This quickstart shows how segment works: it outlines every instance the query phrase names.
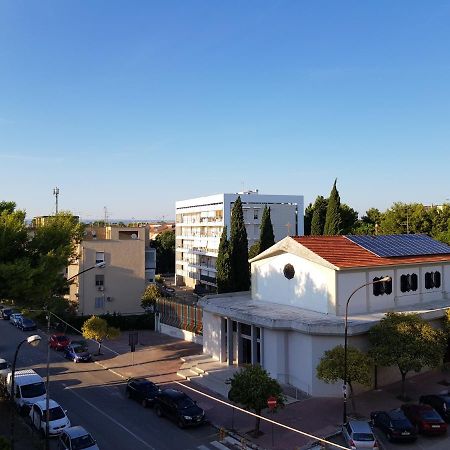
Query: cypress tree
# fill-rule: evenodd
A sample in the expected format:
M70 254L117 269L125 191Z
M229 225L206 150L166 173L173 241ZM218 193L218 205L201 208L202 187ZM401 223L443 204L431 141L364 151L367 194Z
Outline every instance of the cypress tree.
M323 196L318 196L314 204L313 208L313 212L311 224L311 235L324 235L324 229L327 210L327 206L328 202Z
M340 197L336 185L337 180L335 180L328 202L324 231L323 235L336 235L340 234L341 230L341 225L340 202Z
M227 235L227 226L225 226L222 233L219 245L218 254L216 265L217 293L223 293L230 292L230 281L231 273L230 254L229 243Z
M246 229L245 227L241 200L239 196L233 206L231 221L230 245L231 283L230 290L235 292L240 291L247 291L250 287L250 273L248 261L248 242Z
M264 208L261 220L260 229L259 252L260 254L267 249L275 244L275 242L272 222L271 221L270 208L266 205Z

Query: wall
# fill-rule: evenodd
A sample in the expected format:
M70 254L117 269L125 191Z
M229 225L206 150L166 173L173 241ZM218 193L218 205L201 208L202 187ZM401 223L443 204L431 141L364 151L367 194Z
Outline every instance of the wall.
M160 332L173 337L182 339L189 342L193 342L202 345L203 343L203 336L184 330L161 323L160 326Z
M334 270L329 269L292 254L285 253L277 256L268 258L252 263L252 298L256 300L296 306L309 310L326 313L334 313L334 297L335 275ZM296 274L290 281L284 276L283 269L288 263L293 265Z
M203 352L210 355L215 358L219 360L221 359L221 345L222 341L221 330L221 317L205 311L203 311Z

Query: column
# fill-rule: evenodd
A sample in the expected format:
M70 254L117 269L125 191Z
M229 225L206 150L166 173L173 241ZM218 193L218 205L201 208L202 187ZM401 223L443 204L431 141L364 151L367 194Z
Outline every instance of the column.
M239 322L237 322L237 363L238 365L242 363L242 353L243 355L242 346L241 327L241 323Z
M257 362L257 331L256 326L252 324L251 327L251 364L256 366Z
M226 330L227 318L220 317L220 322L221 320L220 327L220 355L219 353L220 358L219 359L222 363L226 361L227 357L227 345Z
M230 366L234 365L233 364L233 333L232 320L229 318L227 318L227 364Z

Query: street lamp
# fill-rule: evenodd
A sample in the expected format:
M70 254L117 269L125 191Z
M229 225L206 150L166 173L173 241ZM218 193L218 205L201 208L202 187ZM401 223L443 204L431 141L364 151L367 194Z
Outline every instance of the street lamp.
M365 283L354 290L347 299L345 313L345 321L344 344L344 368L343 391L343 424L347 423L347 352L348 330L348 311L349 303L354 294L359 290L367 286L372 285L378 283L388 282L392 280L391 276L387 276L380 279L371 282Z
M27 343L33 347L37 346L41 342L41 337L38 335L32 335L21 341L18 345L15 352L12 368L11 375L11 384L10 397L11 403L10 426L10 446L11 450L14 450L14 443L15 421L15 372L18 353L21 346L25 343Z
M97 263L94 265L79 272L71 277L67 279L68 282L74 279L84 273L93 269L98 268L103 268L107 265L106 264L103 260L102 262Z

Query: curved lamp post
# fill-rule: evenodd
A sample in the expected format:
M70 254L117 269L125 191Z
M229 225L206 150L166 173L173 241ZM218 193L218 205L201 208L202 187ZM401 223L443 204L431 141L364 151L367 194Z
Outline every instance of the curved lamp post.
M353 291L348 298L346 303L345 316L345 321L344 344L344 368L343 391L343 424L347 423L347 352L348 330L348 311L349 303L354 294L359 290L367 286L372 285L378 283L388 282L392 280L392 279L389 275L378 280L366 283L360 286Z
M25 339L20 342L17 347L15 353L12 367L11 376L11 389L10 394L11 406L11 410L10 437L10 444L11 450L14 450L14 443L15 421L15 377L16 365L18 353L22 345L26 343L34 347L40 343L41 339L40 335L32 335Z

